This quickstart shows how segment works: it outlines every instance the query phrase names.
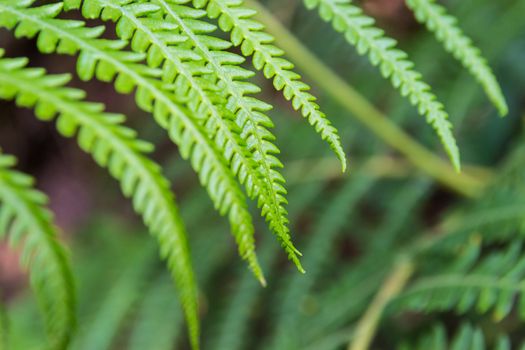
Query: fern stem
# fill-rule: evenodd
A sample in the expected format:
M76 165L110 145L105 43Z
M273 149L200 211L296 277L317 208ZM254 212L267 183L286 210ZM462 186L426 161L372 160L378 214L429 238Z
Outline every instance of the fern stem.
M423 146L386 117L363 96L340 78L320 60L316 57L305 47L271 14L254 0L246 0L248 5L258 10L257 18L260 22L264 23L267 29L276 39L277 43L303 72L311 77L325 91L353 116L372 132L387 144L401 153L415 166L440 183L460 194L467 197L475 197L479 195L484 185L482 181L464 172L459 174L447 163Z
M354 340L348 345L348 350L367 350L372 342L375 333L384 310L390 300L400 293L411 276L414 270L412 262L406 257L402 257L394 267L391 274L387 278L366 312L358 323L357 328L354 334Z

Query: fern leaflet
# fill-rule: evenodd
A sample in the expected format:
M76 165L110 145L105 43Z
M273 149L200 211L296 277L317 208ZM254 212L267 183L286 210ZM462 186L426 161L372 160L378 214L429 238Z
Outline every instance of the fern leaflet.
M446 9L432 0L406 0L406 4L414 11L416 19L420 22L426 24L427 28L434 33L437 39L443 43L446 50L454 55L470 72L478 81L483 87L486 93L501 115L503 116L508 113L508 107L500 87L495 76L478 48L474 46L471 39L465 35L457 25L457 19L447 13Z
M488 336L486 337L483 331L480 327L475 327L468 323L462 323L456 333L450 339L447 335L447 331L443 325L438 323L433 326L431 330L422 336L415 342L407 342L398 347L398 350L425 350L429 349L436 350L484 350L488 349L499 350L511 350L510 338L506 335L500 335L492 346L487 346L487 342Z

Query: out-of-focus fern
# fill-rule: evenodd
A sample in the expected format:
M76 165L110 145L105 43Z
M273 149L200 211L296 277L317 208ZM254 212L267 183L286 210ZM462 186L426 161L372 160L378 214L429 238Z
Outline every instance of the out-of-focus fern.
M252 309L250 306L254 305L261 290L257 290L253 282L244 271L233 296L224 311L219 317L217 323L216 335L212 337L210 348L221 350L235 350L242 349L246 344L246 339L242 336L246 333L248 326L248 322ZM292 220L296 219L301 213L304 208L311 204L319 195L323 188L323 183L320 182L307 185L301 187L300 191L294 191L290 193L290 198L295 205L290 208L290 216ZM262 263L269 267L275 259L276 253L276 247L269 242L264 242L260 252Z
M176 342L179 327L183 320L182 313L180 312L173 296L174 291L172 285L164 275L160 278L156 279L152 285L148 288L137 312L137 317L129 338L129 350L153 349L162 350L171 350Z
M147 276L152 273L153 261L152 257L155 252L155 247L151 244L145 245L134 247L131 256L133 259L133 265L125 266L124 269L116 279L114 283L105 295L103 300L100 300L97 310L93 313L92 318L85 327L81 327L71 347L74 350L87 350L94 349L107 350L112 348L121 326L130 315L130 312L133 308L140 300L148 280Z
M40 192L33 189L33 178L12 169L15 163L15 158L4 154L0 154L0 238L7 237L11 245L21 248L21 263L29 269L31 283L44 314L50 349L64 349L69 343L75 327L75 297L72 274L68 257L58 238L57 230L53 224L51 214L45 207L48 198ZM0 60L0 71L15 67L5 60ZM0 97L6 97L10 88L2 84L0 88ZM6 339L4 322L2 322L2 341ZM5 320L2 311L2 321Z
M293 343L301 338L289 335L297 331L296 323L299 316L298 311L300 304L300 296L311 289L315 280L321 273L327 259L332 253L334 241L348 219L348 215L357 204L362 195L371 188L374 182L371 178L360 175L353 181L346 183L342 189L335 194L328 201L329 208L324 209L320 218L306 247L307 255L306 261L310 279L300 279L290 275L291 283L287 280L284 290L278 292L278 307L281 314L274 326L275 334L272 343L268 345L268 349L275 349L296 348L300 345Z
M495 350L511 350L511 345L509 337L505 335L500 335L492 346L487 346L486 336L480 327L475 327L468 323L462 323L454 335L449 338L447 331L442 324L434 325L430 331L420 337L415 341L408 341L399 346L397 350L424 350L428 349L437 350L484 350L488 349Z
M524 283L525 275L525 260L522 255L521 243L513 243L509 248L502 252L493 253L483 258L479 258L479 245L475 244L465 248L465 252L449 267L441 270L438 274L421 277L407 288L393 303L398 307L429 312L439 310L449 310L454 309L461 314L475 309L479 314L491 311L496 319L503 319L513 308L516 296L520 298L520 316L525 318L525 287Z
M483 87L486 93L494 105L498 108L499 112L502 116L508 114L508 107L500 87L491 69L481 54L480 50L473 45L472 40L465 35L457 25L457 19L447 13L445 8L434 1L436 0L406 0L406 4L414 11L417 20L425 24L429 30L435 33L437 39L443 43L445 49L454 55L471 73Z

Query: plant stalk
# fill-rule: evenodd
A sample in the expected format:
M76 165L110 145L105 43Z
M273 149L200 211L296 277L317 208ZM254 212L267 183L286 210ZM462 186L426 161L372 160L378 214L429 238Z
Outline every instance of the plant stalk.
M395 266L392 272L385 281L364 315L359 321L354 336L354 340L348 345L348 350L367 350L373 339L385 308L392 299L400 293L408 281L414 270L412 262L406 257L402 257Z

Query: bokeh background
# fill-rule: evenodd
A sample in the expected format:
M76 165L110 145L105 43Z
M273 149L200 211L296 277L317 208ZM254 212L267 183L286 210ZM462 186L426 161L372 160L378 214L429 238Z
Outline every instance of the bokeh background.
M351 336L353 327L389 270L396 249L437 225L442 217L467 201L418 171L364 127L307 76L322 108L340 131L350 161L350 172L340 175L338 163L322 141L259 74L253 80L264 89L258 97L276 106L270 113L276 125L275 130L288 186L293 237L304 256L305 275L300 275L288 261L260 218L256 220L258 249L269 284L262 289L239 258L226 221L217 214L194 173L150 116L137 109L131 96L116 95L111 85L96 82L82 83L75 79L73 84L87 90L89 100L105 102L109 111L125 113L141 137L156 144L154 156L170 179L189 232L192 255L199 282L203 348L218 350L253 349L296 349L317 350L342 349ZM18 156L18 169L37 177L37 187L47 193L64 241L69 245L78 283L79 327L72 349L96 350L113 349L187 349L184 321L168 272L158 257L157 247L113 180L74 144L58 135L53 125L37 122L30 111L16 108L12 102L0 102L0 144L5 152ZM401 0L365 0L359 2L408 53L450 113L465 164L477 166L488 178L515 146L523 142L523 118L525 110L525 5L523 0L449 0L444 2L488 59L502 85L511 113L502 120L474 80L413 17ZM329 67L411 135L445 158L433 132L417 113L363 57L359 57L341 36L297 0L263 2L274 15ZM19 267L17 252L0 243L0 283L2 299L7 308L13 349L41 349L44 337L42 323L27 282L27 273ZM30 56L32 66L43 66L53 73L74 72L75 58L40 55L31 40L16 40L7 32L0 29L0 44L10 56ZM378 333L378 348L393 349L401 337L411 336L430 321L426 315L406 314L390 320L393 331Z

